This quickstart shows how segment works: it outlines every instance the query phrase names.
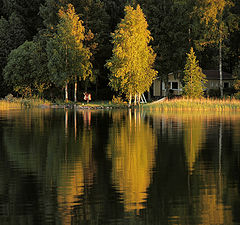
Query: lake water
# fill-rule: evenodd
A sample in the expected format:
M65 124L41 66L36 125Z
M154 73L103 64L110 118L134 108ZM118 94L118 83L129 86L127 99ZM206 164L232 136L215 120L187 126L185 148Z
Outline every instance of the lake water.
M80 111L56 109L40 109L36 110L20 110L0 111L0 224L26 225L49 224L95 224L117 224L121 225L132 224L140 225L171 224L240 224L240 113L172 112L161 112L156 109L93 111Z

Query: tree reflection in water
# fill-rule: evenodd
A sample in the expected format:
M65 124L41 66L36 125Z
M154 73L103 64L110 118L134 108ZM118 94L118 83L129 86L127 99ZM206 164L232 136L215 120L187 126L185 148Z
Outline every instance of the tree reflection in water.
M129 212L134 210L138 213L140 209L144 208L143 203L147 200L147 195L146 193L151 181L151 175L154 164L155 156L154 158L156 143L156 138L152 129L141 117L141 113L140 111L132 113L130 109L128 116L127 114L115 113L113 119L114 123L110 129L110 133L108 149L108 157L111 158L112 164L112 178L117 190L122 194L125 210Z
M219 114L160 112L155 113L139 110L95 111L59 110L53 111L47 110L10 111L2 115L0 111L0 146L1 150L0 165L0 215L3 224L135 224L231 224L240 222L239 214L240 202L239 188L240 156L239 146L240 114Z

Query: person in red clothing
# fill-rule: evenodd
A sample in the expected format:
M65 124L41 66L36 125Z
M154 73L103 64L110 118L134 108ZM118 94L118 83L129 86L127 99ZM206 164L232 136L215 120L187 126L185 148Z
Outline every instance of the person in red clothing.
M88 104L91 99L91 94L86 92L84 92L84 100L88 101L87 102Z

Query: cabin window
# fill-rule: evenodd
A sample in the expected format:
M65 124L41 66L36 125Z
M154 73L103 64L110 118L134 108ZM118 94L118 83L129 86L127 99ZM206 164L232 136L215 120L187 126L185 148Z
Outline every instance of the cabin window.
M178 82L172 82L172 89L174 90L178 90Z
M224 82L224 88L229 88L230 87L229 82Z

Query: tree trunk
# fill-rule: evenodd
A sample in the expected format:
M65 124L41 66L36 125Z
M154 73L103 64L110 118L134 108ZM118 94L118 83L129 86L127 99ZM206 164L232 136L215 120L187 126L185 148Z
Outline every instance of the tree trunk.
M165 85L165 95L168 99L169 97L169 90L170 88L168 82L168 76L167 74L167 79L164 81Z
M161 77L160 82L160 95L162 98L163 94L163 80ZM151 93L149 88L150 97L151 97ZM149 102L151 100L150 98ZM166 91L166 86L165 89Z
M65 101L68 102L68 84L66 80L65 91ZM66 72L67 70L67 69L68 59L67 61L68 57L67 59L68 53L68 49L66 44L66 53L65 66Z
M223 98L223 83L222 68L222 45L221 34L221 30L220 32L220 36L219 51L219 68L220 84L220 90L221 98Z
M130 92L129 101L129 106L131 106L132 94Z
M152 101L151 100L151 96L150 89L149 87L148 96L148 102ZM161 84L160 87L162 84L161 82ZM160 92L161 94L161 91Z
M77 79L75 79L74 93L74 101L76 104L77 100Z
M137 101L136 103L137 99L137 94L135 94L134 99L134 105L136 105Z
M139 93L138 96L138 103L140 106L141 97L141 93Z
M65 101L68 102L68 83L66 81L65 90Z

